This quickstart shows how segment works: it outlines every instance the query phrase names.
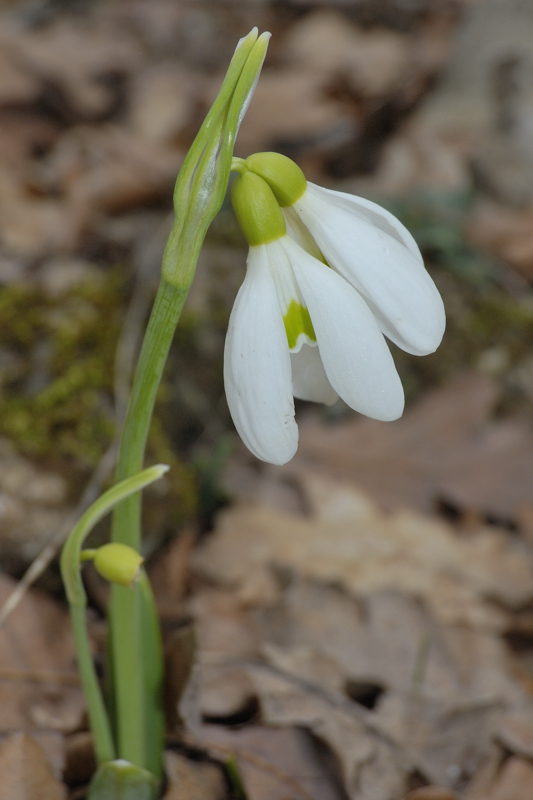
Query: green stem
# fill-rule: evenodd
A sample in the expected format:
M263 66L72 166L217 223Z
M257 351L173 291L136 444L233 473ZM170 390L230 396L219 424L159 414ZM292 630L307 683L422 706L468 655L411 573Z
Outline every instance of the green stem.
M145 686L142 664L141 619L142 600L138 586L133 589L114 585L112 589L110 609L110 641L112 658L118 749L120 757L142 767L147 767L147 752L146 729L154 727L144 718L151 703L150 699L144 700ZM136 472L142 467L145 447L158 389L173 336L189 287L177 287L162 279L147 329L134 379L130 402L122 436L121 448L117 470L117 480ZM113 517L112 540L140 550L140 496L130 497L116 507ZM162 664L161 646L149 655L157 664Z
M122 434L120 451L115 480L119 481L142 469L145 447L157 394L169 350L180 314L190 286L178 287L162 279L149 321L134 378L131 396ZM141 498L139 493L129 497L115 508L113 516L113 540L127 545L139 551L141 541L140 516Z
M240 43L233 57L221 89L185 159L176 182L174 201L176 217L163 258L162 280L148 326L134 379L131 398L122 434L117 474L119 480L140 470L158 388L174 332L194 274L199 253L208 227L220 208L227 189L234 142L242 115L245 111L263 62L270 34L257 35L256 28ZM152 685L154 674L162 674L163 662L157 619L147 597L138 587L132 592L113 585L109 613L113 693L119 756L146 769L154 746L148 747L147 736L154 737L154 729L158 729L157 739L162 750L163 730L160 704L161 686ZM141 501L139 497L132 497L115 508L111 539L139 550L141 537L140 524ZM154 652L145 655L143 636L150 640ZM148 669L147 658L154 660Z
M86 623L86 606L77 604L70 607L70 614L76 649L77 658L83 689L87 704L97 761L99 764L116 759L115 750L110 727L91 653Z
M96 754L100 763L116 758L110 726L95 670L90 647L85 615L87 600L81 576L82 547L86 538L93 528L117 503L148 485L162 476L169 468L165 465L157 465L126 479L110 489L90 506L74 527L63 548L61 556L61 574L69 603L79 668L86 699L91 727L94 737Z
M164 742L163 738L165 723L165 717L163 703L164 668L163 660L153 656L162 652L162 642L157 610L150 582L145 572L142 570L138 585L141 598L141 620L143 667L145 693L146 743L146 768L157 776L162 773L163 765L162 761Z

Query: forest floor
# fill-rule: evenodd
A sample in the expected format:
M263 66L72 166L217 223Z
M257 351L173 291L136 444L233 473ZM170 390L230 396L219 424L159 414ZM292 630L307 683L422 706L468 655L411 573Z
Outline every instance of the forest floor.
M246 247L227 201L211 227L170 356L150 437L147 461L171 464L166 480L145 493L145 549L166 636L168 737L165 800L528 800L533 796L533 170L533 7L521 0L301 0L211 3L203 0L100 0L5 2L0 19L0 780L0 800L83 800L95 763L57 562L57 550L80 510L109 485L135 358L159 277L161 257L172 219L172 188L181 162L216 92L237 40L255 25L273 33L266 65L238 138L236 155L275 149L295 159L313 182L368 197L388 207L409 227L444 298L449 327L437 353L421 359L393 349L408 401L404 418L389 424L362 418L339 401L329 409L298 402L299 451L286 467L268 466L249 455L232 428L222 386L222 355L229 312L245 271ZM90 630L99 669L104 659L107 586L87 567ZM28 569L39 576L23 592L19 581ZM102 524L94 541L104 541L108 530Z

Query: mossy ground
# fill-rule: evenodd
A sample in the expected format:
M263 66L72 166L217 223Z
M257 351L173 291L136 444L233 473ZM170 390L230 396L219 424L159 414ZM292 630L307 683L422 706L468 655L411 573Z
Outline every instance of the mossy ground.
M18 451L63 474L67 478L74 501L91 471L105 452L116 432L113 399L115 355L128 300L128 287L124 268L116 267L108 271L96 272L59 297L51 296L37 284L14 284L0 289L0 433L14 443ZM147 528L160 534L162 525L167 529L189 518L196 508L197 489L193 472L174 451L156 414L149 439L147 462L168 462L172 468L165 482L164 496L159 489L146 493ZM167 391L165 382L160 390L163 399Z

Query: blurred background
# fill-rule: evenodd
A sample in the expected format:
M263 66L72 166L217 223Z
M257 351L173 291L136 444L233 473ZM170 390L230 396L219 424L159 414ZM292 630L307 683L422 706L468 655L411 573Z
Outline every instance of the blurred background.
M303 796L396 800L412 790L420 800L528 800L533 794L533 712L528 711L533 684L533 293L533 2L526 0L5 0L0 5L0 539L1 599L68 520L80 502L110 484L118 431L142 334L159 280L161 257L172 220L171 194L179 167L216 93L237 41L253 27L273 32L266 65L237 141L236 156L274 149L296 160L311 181L376 200L398 216L414 235L445 301L449 327L436 354L418 359L393 348L409 404L404 419L389 425L362 419L340 401L329 409L298 402L301 442L297 458L283 469L260 464L240 444L232 426L223 390L222 357L227 321L245 270L246 246L227 199L208 235L159 395L147 461L171 463L170 478L145 493L146 552L158 581L161 608L174 619L196 618L203 650L233 657L261 657L271 668L308 677L379 718L391 741L398 743L411 730L409 764L393 747L364 740L376 759L344 752L338 719L321 729L309 720L329 715L300 701L284 716L268 705L266 689L231 669L206 676L200 708L205 720L255 723L244 744L259 758L290 759L281 770L290 776L305 770L308 743L262 740L263 723L311 731L330 755L299 793ZM393 705L414 687L424 686L434 710ZM282 800L288 788L258 789L257 762L248 800ZM105 588L88 575L95 614L105 601ZM217 724L218 747L238 747L226 728ZM49 593L60 592L54 568L40 582ZM240 633L222 644L214 630L223 624ZM17 718L6 729L39 727ZM428 783L442 788L442 794L421 794ZM56 729L71 736L82 722ZM250 551L259 539L265 552L261 558Z

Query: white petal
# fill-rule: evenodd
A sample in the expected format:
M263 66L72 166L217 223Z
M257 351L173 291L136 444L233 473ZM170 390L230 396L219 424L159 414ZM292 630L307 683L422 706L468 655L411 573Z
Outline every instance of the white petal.
M384 338L372 313L363 299L353 287L333 270L310 256L287 236L281 240L289 254L294 272L312 320L323 365L331 386L350 407L370 417L382 420L395 420L402 414L404 402L403 389L391 355Z
M294 207L310 231L331 267L341 273L363 296L375 313L382 331L402 349L420 356L434 351L440 343L445 329L445 315L443 303L436 286L418 258L394 237L350 209L351 203L331 203L330 194L318 187L308 184L308 189Z
M289 310L293 304L302 309L306 307L300 292L291 267L290 261L278 239L268 245L268 249L265 251L268 261L268 265L275 289L279 305L285 326L288 346L291 353L297 353L305 343L315 345L314 335L310 337L306 331L304 324L297 324L298 333L295 341L288 341L293 339L295 332L290 333L291 329L290 321L291 317ZM296 314L297 321L300 315ZM300 318L299 323L303 323Z
M422 254L414 238L408 229L390 212L378 204L364 198L347 193L328 189L312 184L307 184L312 186L318 195L336 207L345 209L350 213L356 213L366 220L405 245L418 260L423 264Z
M250 248L246 278L238 293L230 318L224 356L224 381L229 408L236 428L247 447L261 460L280 465L290 460L297 450L298 431L294 418L294 403L292 395L291 367L286 335L280 309L268 264L268 245Z
M321 261L323 261L323 256L309 231L293 207L281 208L286 222L287 232L298 245L311 255Z
M320 355L318 347L305 344L298 353L291 353L292 377L293 393L296 398L309 401L331 405L339 397L328 381Z

